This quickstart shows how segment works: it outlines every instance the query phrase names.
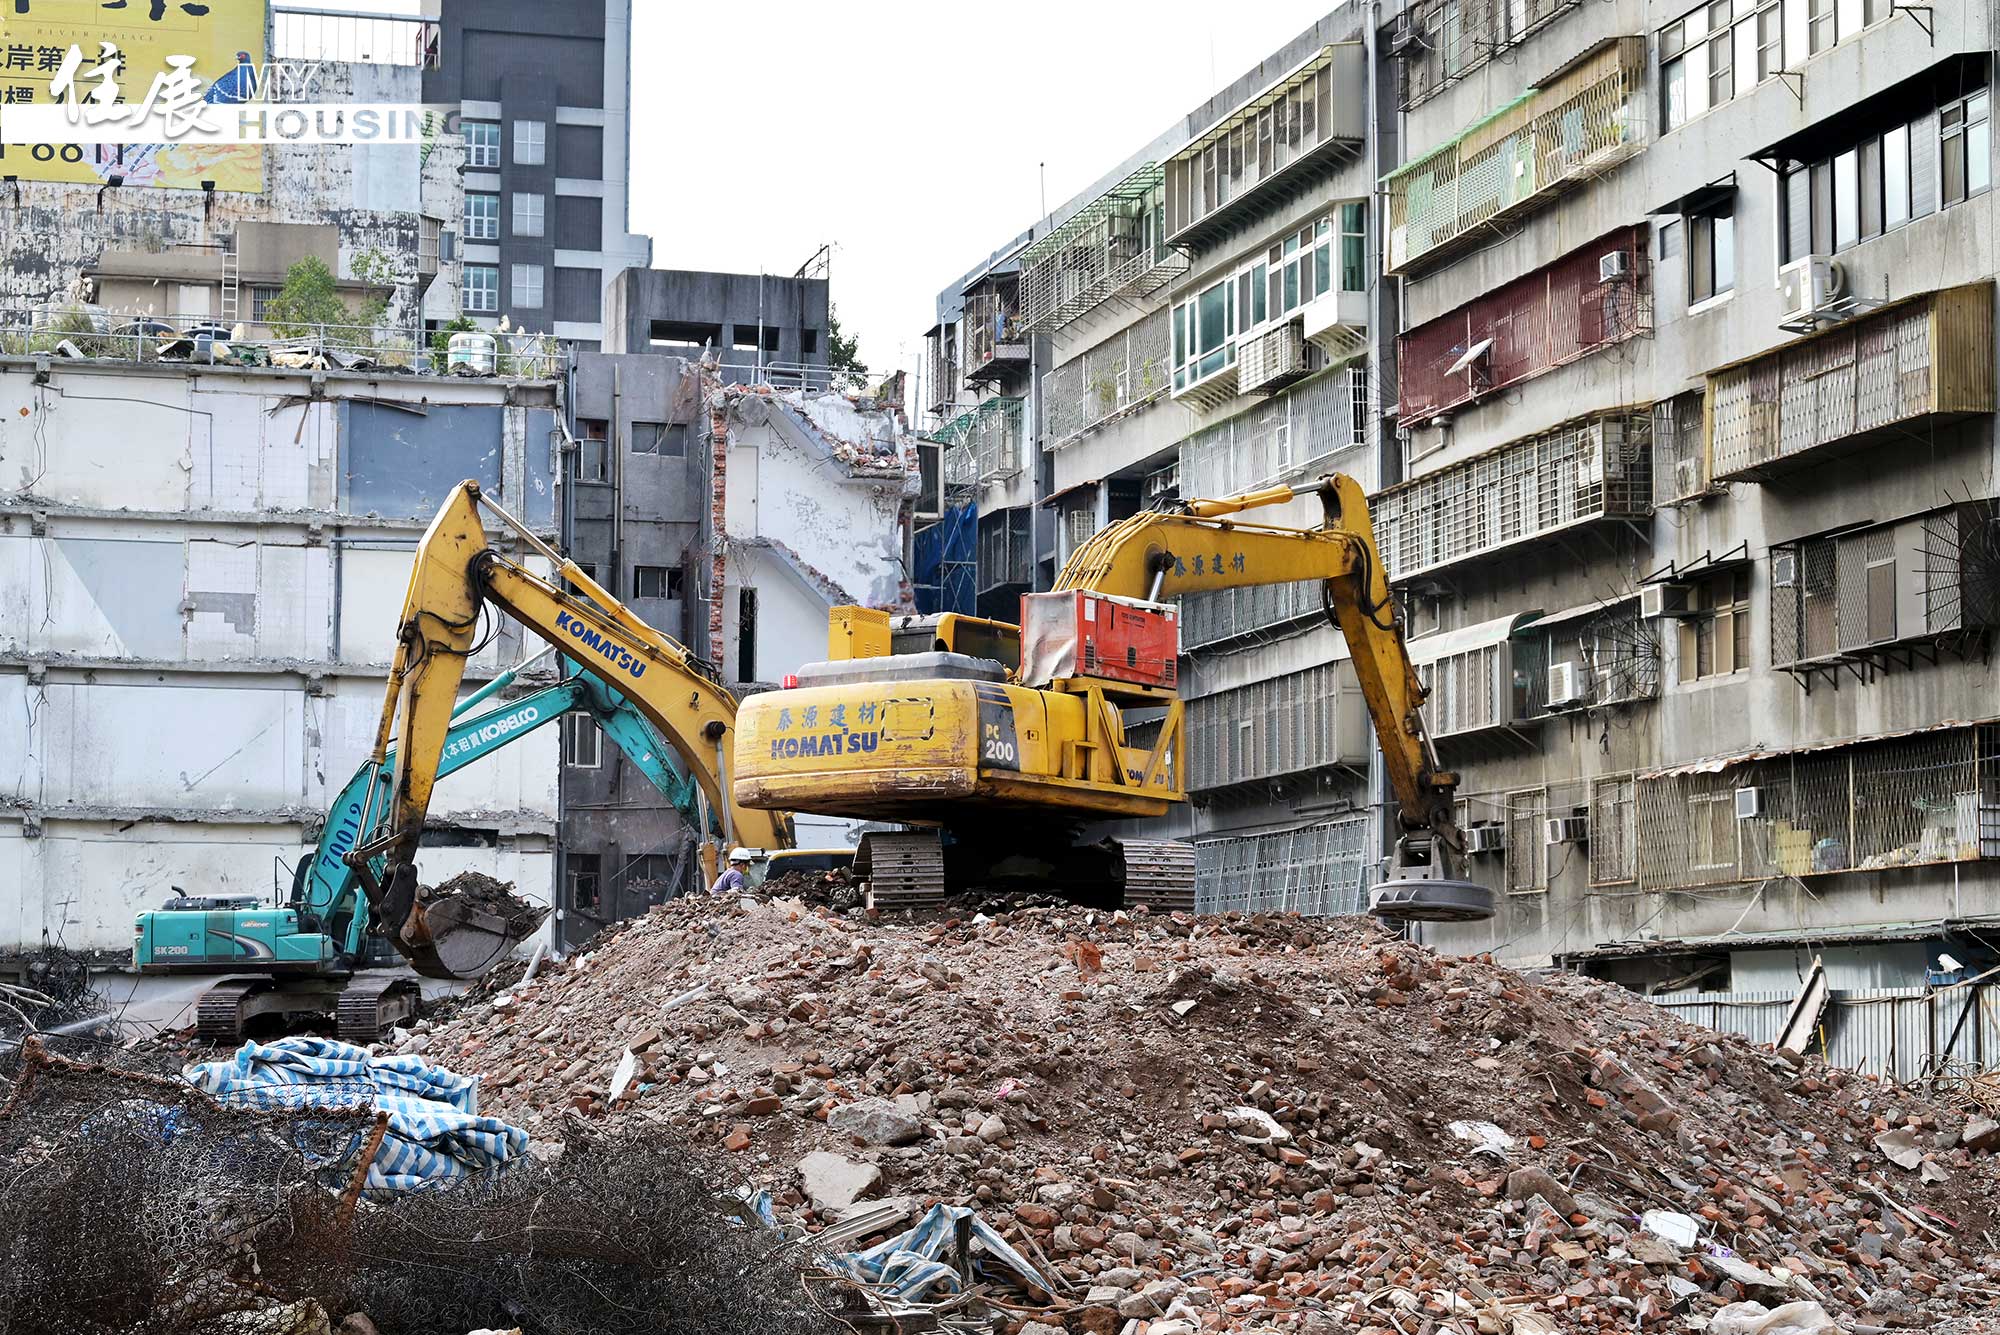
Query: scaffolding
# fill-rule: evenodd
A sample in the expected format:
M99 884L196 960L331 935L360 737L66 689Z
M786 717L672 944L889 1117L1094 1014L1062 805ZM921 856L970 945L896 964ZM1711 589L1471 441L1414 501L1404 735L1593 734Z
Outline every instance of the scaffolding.
M1023 327L1031 333L1051 333L1107 301L1151 296L1189 268L1188 258L1164 242L1163 169L1157 162L1143 165L1022 251L1021 308Z
M1646 228L1625 228L1571 251L1550 265L1485 294L1402 335L1398 340L1399 414L1406 423L1420 421L1653 330L1653 304Z
M1417 0L1404 14L1390 48L1402 61L1401 102L1405 111L1420 105L1541 29L1549 21L1579 4L1582 0Z
M1181 493L1193 497L1226 496L1281 480L1330 470L1335 456L1365 447L1373 400L1368 364L1354 363L1322 373L1277 397L1189 436L1180 447Z
M1371 737L1351 665L1340 660L1189 700L1186 706L1190 790L1210 790L1335 767L1366 768Z
M1643 145L1648 119L1639 105L1646 64L1646 37L1613 38L1547 81L1468 128L1457 137L1385 177L1389 208L1389 240L1384 273L1407 277L1475 244L1482 235L1546 204L1562 190L1584 182L1635 155Z
M1169 338L1169 309L1161 308L1043 375L1044 416L1051 449L1062 449L1107 422L1157 401L1168 388Z
M1317 916L1341 916L1361 913L1368 879L1367 818L1358 816L1321 822L1301 828L1234 838L1210 839L1196 841L1196 911L1203 914L1274 911Z
M1779 878L1886 869L2000 856L2000 724L1950 725L1909 734L1640 775L1637 786L1641 889L1652 891L1719 889Z
M1481 558L1499 550L1597 522L1637 520L1650 514L1652 413L1647 407L1577 420L1380 493L1372 503L1378 548L1393 580L1401 580Z
M1757 357L1716 370L1707 377L1712 414L1708 435L1709 466L1716 480L1768 478L1866 444L1892 430L1940 424L1995 411L1993 312L1993 284L1988 281L1927 294L1813 334Z

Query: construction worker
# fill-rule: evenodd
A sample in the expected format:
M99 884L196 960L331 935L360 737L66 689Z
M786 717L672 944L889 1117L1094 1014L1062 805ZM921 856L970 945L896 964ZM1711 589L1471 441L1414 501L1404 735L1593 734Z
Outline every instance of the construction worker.
M753 858L747 848L736 847L728 854L728 868L719 874L709 891L710 896L720 896L745 893L750 889L746 876Z

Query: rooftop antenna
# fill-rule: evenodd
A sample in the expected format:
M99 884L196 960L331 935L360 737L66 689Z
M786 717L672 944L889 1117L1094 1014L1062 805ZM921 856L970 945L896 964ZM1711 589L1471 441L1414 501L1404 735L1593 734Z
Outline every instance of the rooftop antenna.
M1046 203L1046 162L1044 160L1038 163L1040 182L1040 216L1045 219L1049 216Z

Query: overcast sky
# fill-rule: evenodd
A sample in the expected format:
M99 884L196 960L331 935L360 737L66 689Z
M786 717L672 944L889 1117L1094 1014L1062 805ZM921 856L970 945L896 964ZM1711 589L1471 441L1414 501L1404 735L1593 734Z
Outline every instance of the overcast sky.
M1332 0L1123 0L1017 0L972 4L957 0L764 0L756 4L691 5L675 0L635 0L631 227L652 237L654 267L792 274L822 243L833 245L831 298L871 369L914 369L938 290L1038 217L1043 163L1049 206L1065 201L1334 6Z

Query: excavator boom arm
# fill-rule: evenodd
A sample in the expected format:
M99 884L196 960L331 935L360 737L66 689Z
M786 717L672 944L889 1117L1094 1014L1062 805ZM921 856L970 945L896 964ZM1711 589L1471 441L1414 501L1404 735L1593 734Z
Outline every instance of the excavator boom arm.
M373 759L381 765L394 741L394 760L381 836L346 855L361 874L371 907L394 943L422 972L453 977L455 959L490 959L495 952L448 948L440 924L470 936L472 930L418 898L414 858L440 768L458 690L487 604L507 612L567 657L593 671L624 696L685 760L709 805L723 817L725 839L772 848L790 847L789 819L782 814L736 806L727 774L736 714L735 698L705 673L689 651L645 622L503 510L482 498L477 482L467 481L453 491L418 544ZM495 551L482 524L482 503L585 595L570 594ZM388 874L377 878L368 865L375 856L385 860Z
M1431 832L1453 856L1462 849L1452 798L1457 777L1440 770L1419 712L1425 693L1394 617L1387 574L1376 547L1364 492L1352 478L1335 474L1310 485L1273 487L1233 498L1191 501L1180 510L1141 512L1107 527L1076 551L1055 582L1056 590L1081 590L1149 600L1248 586L1315 580L1324 581L1327 610L1349 646L1357 679L1376 731L1406 829ZM1321 499L1325 521L1319 528L1301 529L1235 519L1243 512L1311 495Z

